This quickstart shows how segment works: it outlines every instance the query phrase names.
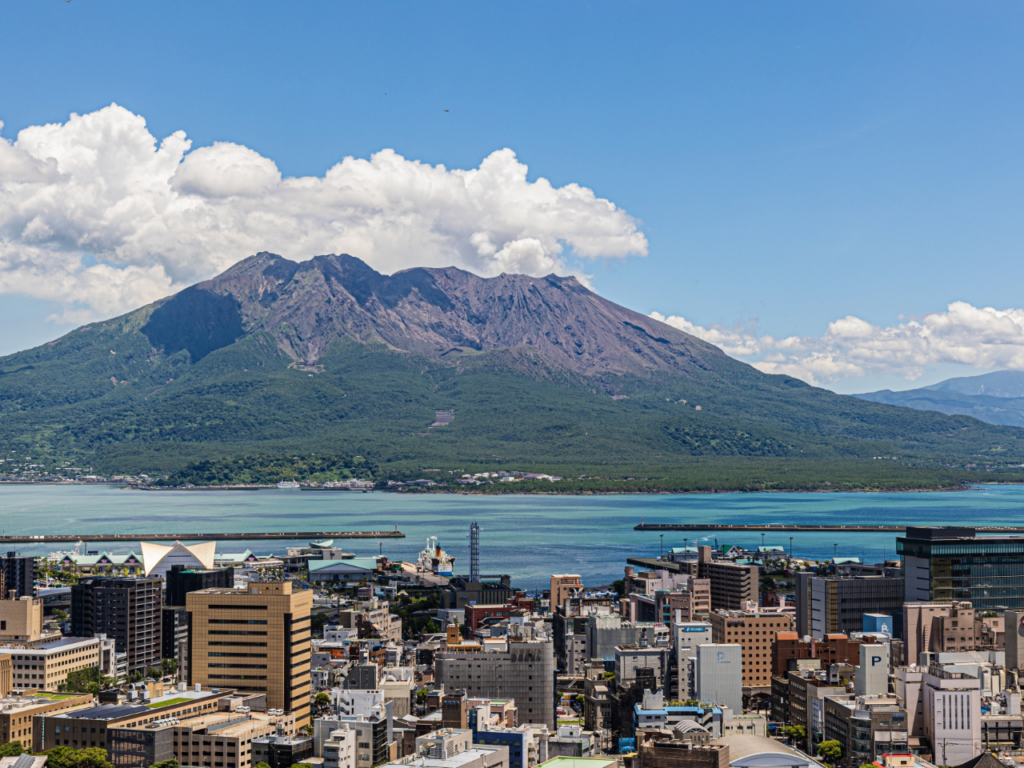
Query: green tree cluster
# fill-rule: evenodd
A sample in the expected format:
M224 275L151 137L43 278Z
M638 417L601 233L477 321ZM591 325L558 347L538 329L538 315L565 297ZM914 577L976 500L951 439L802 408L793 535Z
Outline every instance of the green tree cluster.
M842 758L842 748L839 740L827 740L818 745L817 754L823 761L832 766L838 765Z

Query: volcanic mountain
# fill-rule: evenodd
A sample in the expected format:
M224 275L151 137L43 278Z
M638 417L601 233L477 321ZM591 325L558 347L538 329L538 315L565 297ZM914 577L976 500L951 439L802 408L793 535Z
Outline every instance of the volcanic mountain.
M0 449L89 462L108 471L169 471L193 459L269 453L359 453L404 466L492 466L497 462L536 466L682 466L702 459L737 457L834 462L891 455L909 464L1002 463L1024 459L1024 431L963 417L916 411L837 395L785 376L768 375L727 356L714 346L600 297L571 277L506 275L485 279L458 269L414 269L384 276L353 256L321 256L299 263L262 252L240 262L217 277L118 318L80 328L41 347L0 358Z

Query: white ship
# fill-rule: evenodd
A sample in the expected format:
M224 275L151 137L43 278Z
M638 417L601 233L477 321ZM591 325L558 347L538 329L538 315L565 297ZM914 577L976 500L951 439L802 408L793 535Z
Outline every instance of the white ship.
M441 549L436 536L429 536L426 541L426 548L419 553L418 566L424 570L443 576L452 576L455 558L449 555Z
M277 489L296 490L300 489L300 483L293 481L283 481L276 484Z

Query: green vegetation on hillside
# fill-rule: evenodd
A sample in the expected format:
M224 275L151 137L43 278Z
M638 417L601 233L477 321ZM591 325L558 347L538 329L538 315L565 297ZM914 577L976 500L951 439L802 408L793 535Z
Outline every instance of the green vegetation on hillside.
M0 448L5 456L29 457L44 466L87 465L99 472L170 474L172 484L266 483L283 480L408 479L424 468L463 472L510 468L597 479L476 487L477 492L801 489L951 487L963 482L1017 477L1010 467L1024 463L1024 430L987 425L970 418L903 409L837 395L784 376L769 376L727 357L697 378L678 375L584 377L553 370L527 349L453 353L438 360L395 351L381 343L333 342L314 366L299 366L280 351L268 333L254 333L191 362L187 350L168 355L154 349L139 329L149 317L149 308L71 333L56 342L0 359ZM444 427L430 428L438 409L455 409L455 420Z

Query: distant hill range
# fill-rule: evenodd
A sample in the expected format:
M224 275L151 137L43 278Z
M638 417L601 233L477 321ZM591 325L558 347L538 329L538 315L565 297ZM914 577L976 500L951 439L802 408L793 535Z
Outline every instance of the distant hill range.
M1024 372L1010 371L999 371L991 373L970 377L952 378L931 386L910 390L894 392L889 390L853 395L869 401L949 414L967 415L991 424L1024 427Z
M812 387L792 377L765 374L690 335L599 297L573 278L508 275L485 279L457 269L411 269L386 277L352 256L321 256L299 263L261 252L214 278L123 316L82 327L40 347L0 358L0 448L41 456L74 458L108 471L172 471L193 460L246 455L367 455L382 467L679 467L716 459L778 459L785 470L799 462L845 462L891 455L914 465L994 464L1024 460L1024 431L954 416L881 404Z

